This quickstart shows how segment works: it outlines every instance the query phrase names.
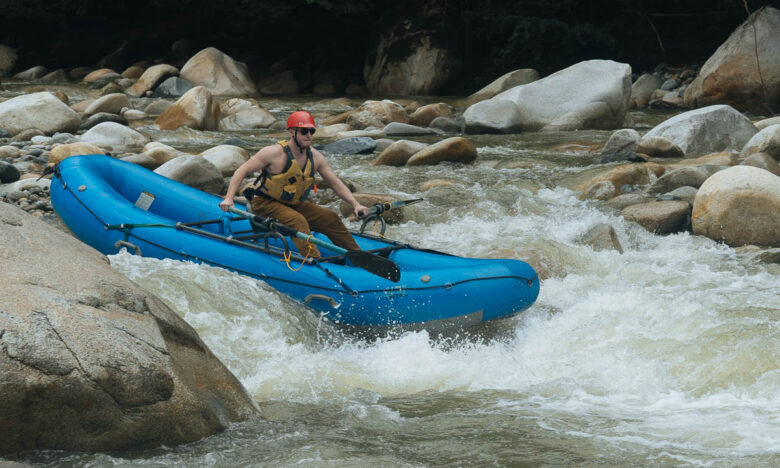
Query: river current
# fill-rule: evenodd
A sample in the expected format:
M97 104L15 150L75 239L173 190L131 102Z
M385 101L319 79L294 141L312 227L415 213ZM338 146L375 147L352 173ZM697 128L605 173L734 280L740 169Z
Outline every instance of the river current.
M403 168L371 166L374 155L333 156L328 159L338 175L365 191L426 200L406 208L408 221L388 228L387 236L420 246L471 257L532 259L545 269L539 299L526 313L494 324L484 333L435 339L424 332L405 333L371 342L345 337L311 310L258 281L222 270L192 263L142 258L123 252L109 257L114 267L162 299L195 328L206 343L246 387L262 409L262 420L235 424L222 433L191 444L132 453L88 454L45 452L30 454L23 461L46 466L178 466L360 467L371 466L778 466L780 449L780 267L746 262L729 247L685 233L660 238L591 202L581 202L570 188L604 168L586 146L606 141L611 132L589 131L467 137L479 148L477 164ZM135 125L156 140L193 153L236 136L261 147L280 138L266 130L240 132L158 131L148 121ZM597 223L612 224L625 252L595 251L576 239ZM327 101L260 100L265 107L281 117L298 108L334 113L347 108ZM640 133L669 116L633 112ZM442 178L453 184L423 191L421 183ZM442 137L426 137L418 141L436 141Z

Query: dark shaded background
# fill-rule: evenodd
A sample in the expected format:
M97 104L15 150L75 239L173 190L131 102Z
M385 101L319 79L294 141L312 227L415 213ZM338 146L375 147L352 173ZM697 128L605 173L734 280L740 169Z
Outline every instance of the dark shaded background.
M764 5L779 7L780 0L592 0L580 1L516 0L432 0L408 1L388 0L266 0L133 0L0 0L0 42L18 50L17 71L41 64L50 69L105 65L119 71L139 60L160 61L181 66L188 57L205 47L213 46L248 65L255 80L276 71L295 70L297 76L313 80L328 76L339 85L363 82L363 66L374 50L383 28L401 14L412 15L425 3L437 3L442 12L440 41L454 52L457 72L443 88L441 94L470 94L504 73L519 68L534 68L544 75L586 59L603 58L629 63L635 72L649 71L662 63L672 67L700 66L749 14Z

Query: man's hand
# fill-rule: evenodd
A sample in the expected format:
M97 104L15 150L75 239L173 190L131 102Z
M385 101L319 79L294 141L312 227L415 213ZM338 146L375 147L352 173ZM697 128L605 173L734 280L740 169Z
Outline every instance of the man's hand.
M219 206L221 210L227 212L234 204L232 197L231 198L227 198L223 199L223 201L219 203Z
M364 206L358 202L354 207L354 213L357 218L362 218L366 215L368 214L368 208Z

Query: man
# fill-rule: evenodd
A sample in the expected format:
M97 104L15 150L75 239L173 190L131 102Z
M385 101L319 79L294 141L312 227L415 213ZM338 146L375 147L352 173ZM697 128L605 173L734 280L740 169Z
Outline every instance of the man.
M291 139L263 148L238 168L232 177L224 199L219 205L223 211L228 211L234 203L234 197L242 182L249 173L261 172L245 195L250 198L253 213L261 216L270 217L298 231L309 234L312 230L325 234L333 244L349 250L361 250L339 217L337 213L305 200L314 183L314 173L318 173L336 194L351 205L357 217L366 212L367 208L359 203L345 185L335 174L322 153L311 147L313 136L316 130L316 124L311 114L305 111L296 111L289 116L286 127ZM293 243L302 255L317 258L321 256L317 247L301 239L293 238Z

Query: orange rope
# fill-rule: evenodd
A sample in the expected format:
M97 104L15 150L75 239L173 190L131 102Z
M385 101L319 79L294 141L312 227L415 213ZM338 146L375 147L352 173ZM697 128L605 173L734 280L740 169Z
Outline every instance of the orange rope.
M291 268L290 263L292 256L290 251L285 252L281 261L286 263L288 269L295 272L300 271L308 259L312 249L312 245L308 240L313 236L310 233L306 240L308 249L307 248L307 252L298 268Z

